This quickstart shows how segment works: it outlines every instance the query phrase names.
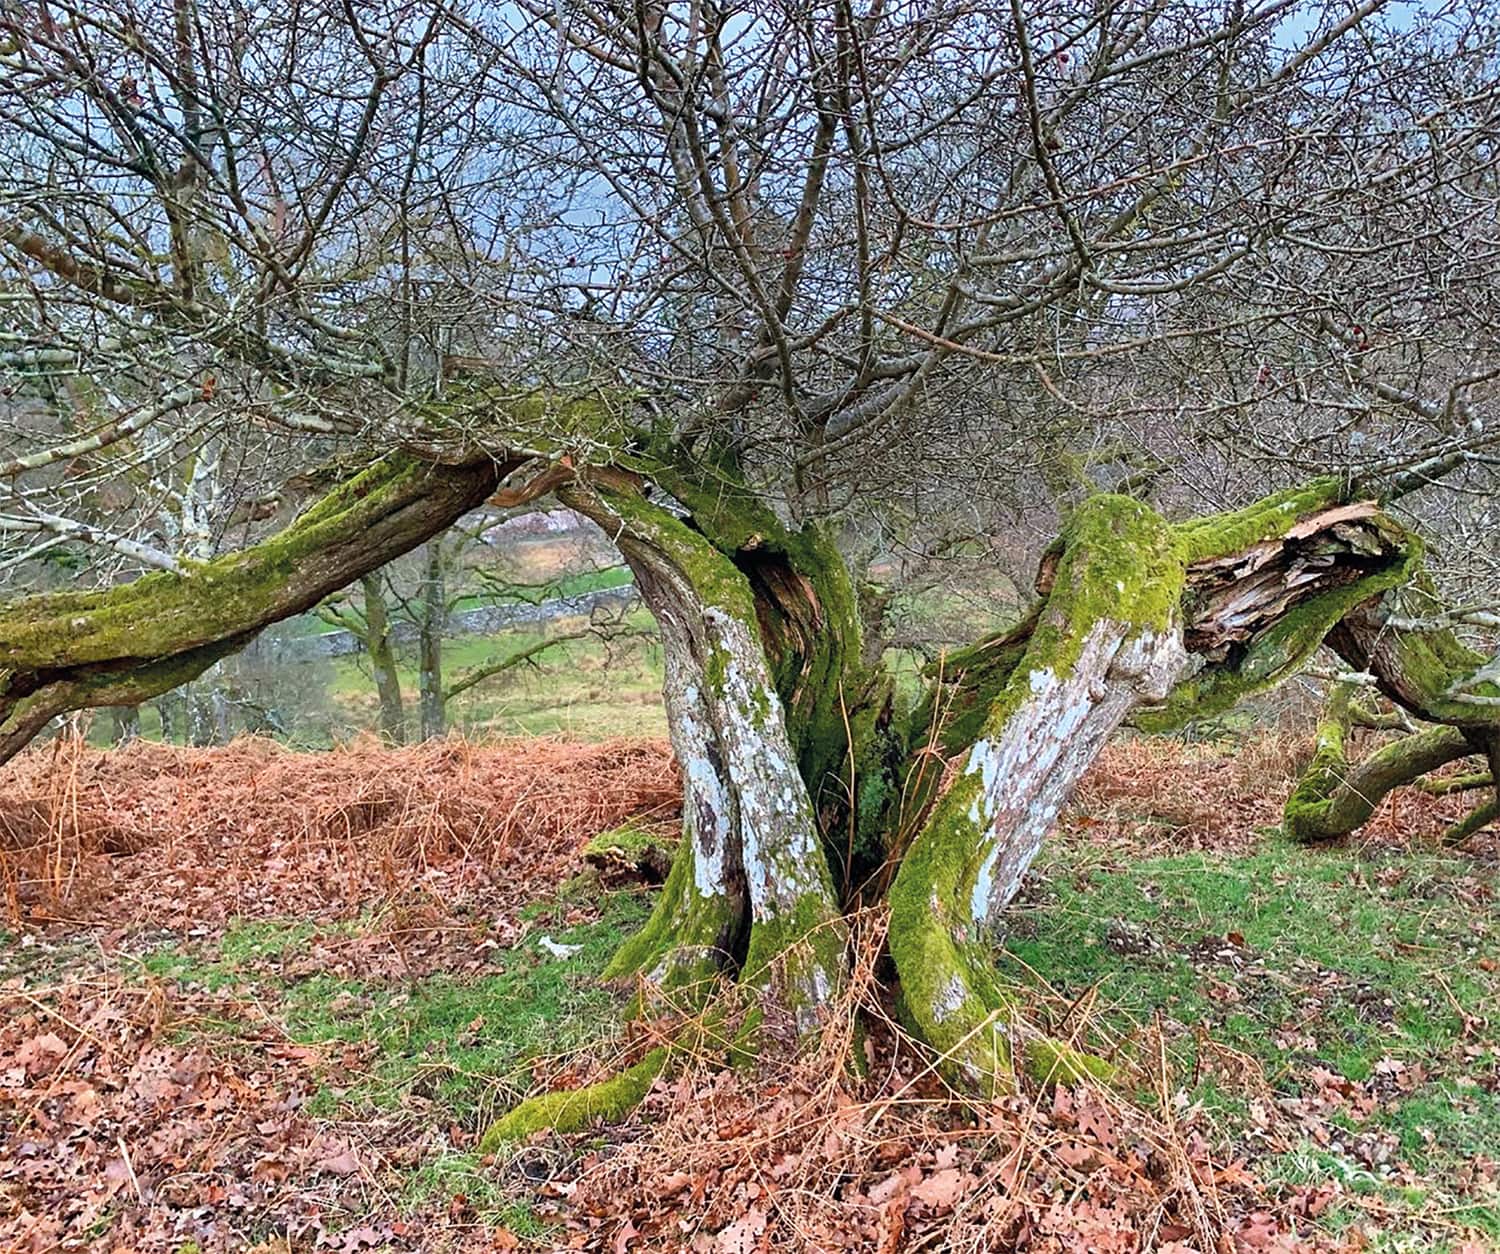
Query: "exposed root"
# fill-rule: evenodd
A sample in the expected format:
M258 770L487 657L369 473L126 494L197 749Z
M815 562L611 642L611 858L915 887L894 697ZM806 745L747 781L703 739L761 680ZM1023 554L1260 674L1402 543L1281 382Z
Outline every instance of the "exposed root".
M1443 835L1442 842L1445 846L1456 846L1464 843L1500 816L1500 800L1492 798L1489 802L1477 808L1462 820L1449 828Z
M1072 1085L1082 1083L1108 1083L1116 1077L1117 1069L1104 1059L1076 1048L1068 1043L1049 1037L1039 1037L1027 1041L1022 1048L1027 1076L1040 1085Z
M703 1008L718 980L668 990L643 985L633 1006L639 1012L651 993L669 992L677 1014L698 1012L667 1042L654 1048L638 1062L607 1079L579 1089L548 1093L527 1099L492 1124L481 1141L481 1152L493 1152L503 1144L518 1142L545 1128L567 1134L595 1121L619 1122L642 1101L653 1083L672 1063L690 1057L742 1069L773 1055L797 1059L834 1050L846 1061L853 1057L852 1043L858 1033L852 999L846 990L847 978L815 1000L807 995L813 991L812 977L827 962L836 961L842 971L849 971L847 924L841 917L830 924L823 920L773 947L769 930L760 932L761 957L754 942L740 981ZM855 970L867 984L873 980L874 954L868 952Z
M668 1046L658 1046L635 1064L606 1080L578 1089L547 1093L525 1100L491 1125L479 1144L480 1153L492 1153L507 1144L523 1141L536 1132L550 1129L562 1133L577 1131L596 1120L617 1121L627 1115L644 1099L652 1084L665 1068L672 1051Z

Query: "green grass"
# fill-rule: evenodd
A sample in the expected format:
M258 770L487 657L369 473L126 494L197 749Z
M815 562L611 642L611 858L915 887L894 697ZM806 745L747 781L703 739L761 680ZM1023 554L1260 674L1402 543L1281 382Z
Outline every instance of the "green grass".
M567 735L590 740L619 735L665 735L666 725L660 697L661 657L654 640L644 638L607 643L591 637L560 644L531 663L489 678L448 703L450 725L465 732L507 735ZM374 728L377 708L373 682L361 657L335 659L330 693L349 730ZM543 632L512 631L484 637L476 636L444 641L444 677L450 684L467 671L520 650L544 638ZM418 678L414 667L403 663L399 673L410 719L414 720ZM643 610L628 617L628 625L645 630L652 621Z
M1299 1184L1339 1178L1350 1188L1413 1212L1432 1204L1460 1166L1499 1147L1500 975L1479 965L1500 966L1500 931L1484 906L1495 884L1466 859L1427 852L1367 856L1345 849L1305 850L1269 836L1258 850L1241 855L1201 853L1123 861L1118 852L1055 844L1035 873L1036 886L1014 921L1000 964L1013 981L1035 984L1041 972L1052 990L1071 1001L1094 991L1093 1027L1101 1038L1139 1044L1142 1026L1162 1016L1175 1076L1231 1140L1243 1126L1251 1096L1218 1073L1215 1050L1200 1051L1200 1033L1253 1059L1276 1097L1308 1097L1315 1067L1360 1083L1397 1063L1426 1073L1408 1092L1380 1089L1381 1104L1366 1120L1331 1110L1332 1145L1308 1144L1258 1169ZM1435 1187L1413 1197L1339 1146L1345 1141L1372 1134L1395 1139L1395 1155ZM1500 1207L1493 1197L1480 1202L1448 1196L1449 1218L1500 1238Z
M496 1180L494 1171L478 1155L452 1152L427 1161L414 1170L408 1178L400 1200L411 1210L433 1200L443 1201L457 1194L463 1195L479 1220L487 1225L507 1227L513 1235L525 1239L542 1238L550 1229L528 1201L517 1199Z
M617 1018L616 996L597 977L616 946L643 921L649 904L639 896L624 891L602 897L596 924L561 926L565 900L532 908L533 929L517 948L493 951L492 970L471 977L436 975L417 981L342 978L322 972L298 979L284 973L283 964L321 935L359 944L360 924L318 932L311 924L287 919L232 925L212 952L161 950L144 959L144 969L157 978L245 994L269 1009L293 1041L306 1045L355 1044L367 1057L359 1070L329 1078L310 1103L309 1114L356 1118L417 1104L447 1122L479 1130L528 1087L530 1061L605 1040ZM582 947L573 957L560 961L538 947L538 935Z

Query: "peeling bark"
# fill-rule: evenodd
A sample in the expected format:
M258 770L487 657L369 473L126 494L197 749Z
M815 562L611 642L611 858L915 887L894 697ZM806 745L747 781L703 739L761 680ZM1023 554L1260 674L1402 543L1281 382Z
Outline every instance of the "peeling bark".
M760 636L753 595L744 573L700 533L666 508L648 501L630 477L614 476L564 491L564 501L606 528L632 569L643 599L658 619L670 664L665 688L688 793L683 847L668 887L648 929L654 936L648 951L622 950L614 969L677 953L693 954L703 943L702 900L722 897L728 903L742 881L750 923L741 976L765 994L766 1008L786 1012L795 1035L803 1039L817 1032L822 1008L844 983L845 926L835 897L809 794L788 734L786 719Z

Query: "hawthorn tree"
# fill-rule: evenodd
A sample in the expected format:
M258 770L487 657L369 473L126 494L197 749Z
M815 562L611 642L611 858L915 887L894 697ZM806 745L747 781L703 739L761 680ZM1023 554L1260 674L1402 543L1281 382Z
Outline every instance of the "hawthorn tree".
M429 540L486 500L514 509L553 497L597 522L629 565L663 638L665 707L684 780L683 841L654 914L610 966L697 1005L725 978L745 985L758 1007L735 1047L813 1038L846 979L848 911L883 899L904 1012L957 1080L983 1092L1009 1084L1018 1063L1045 1073L1098 1068L1064 1043L1027 1036L995 974L989 946L1032 858L1080 774L1123 721L1155 729L1218 710L1296 673L1324 643L1395 702L1493 762L1500 716L1493 666L1460 636L1482 620L1436 613L1438 586L1477 578L1427 564L1420 502L1447 491L1450 537L1488 526L1492 428L1495 30L1483 6L1452 6L1393 31L1379 4L1099 5L1061 21L1035 5L815 4L739 14L712 4L300 5L288 13L177 1L114 11L64 7L0 19L10 181L0 213L6 289L0 345L16 405L4 526L160 569L98 589L43 592L0 608L0 755L10 756L65 710L137 703L193 677L255 635ZM991 534L1007 512L1056 520L1038 563L1034 604L1014 627L938 659L915 706L898 702L878 638L880 597L850 560L875 526L937 544L958 515ZM219 431L247 448L245 500L275 498L262 466L338 483L267 538L204 562L164 548L134 494L105 526L75 516L153 442L160 458ZM669 1059L665 1046L610 1084L524 1106L493 1137L622 1109ZM1340 803L1327 754L1292 824ZM29 397L62 385L81 396L75 416L32 419Z

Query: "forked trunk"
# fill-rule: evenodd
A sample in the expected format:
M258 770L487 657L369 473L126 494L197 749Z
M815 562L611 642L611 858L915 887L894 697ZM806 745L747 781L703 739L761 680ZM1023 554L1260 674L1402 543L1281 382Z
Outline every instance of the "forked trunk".
M846 934L806 784L801 773L762 639L750 582L730 559L671 509L646 499L639 483L625 476L602 477L563 494L567 503L605 528L631 567L641 594L660 624L666 658L666 702L685 783L684 842L664 893L642 936L625 945L609 970L617 976L641 972L671 987L693 985L720 966L738 966L740 978L762 993L759 1030L805 1040L818 1030L822 1009L844 983Z
M753 989L757 1007L742 1043L815 1038L847 975L845 907L885 883L891 866L889 945L906 1014L954 1078L984 1092L1008 1086L1016 1053L1042 1072L1097 1072L1098 1063L1058 1043L1024 1036L998 978L990 947L1022 878L1078 779L1124 719L1154 729L1217 711L1296 672L1325 638L1415 713L1449 724L1431 749L1439 758L1464 744L1500 762L1492 729L1500 695L1479 658L1438 637L1393 629L1394 608L1421 587L1420 544L1371 502L1345 502L1341 482L1322 480L1233 513L1174 526L1130 497L1098 496L1079 505L1041 567L1038 607L1014 629L946 658L911 718L894 717L890 678L862 651L854 584L834 545L818 526L791 529L724 464L693 478L673 464L578 473L564 460L504 497L524 500L553 489L613 537L659 623L665 655L665 705L684 780L683 840L648 926L623 946L610 966L697 1006L721 975ZM153 576L104 593L35 598L0 613L0 759L62 709L140 702L198 674L274 620L296 612L430 537L493 490L499 470L488 462L431 471L393 461L346 484L274 540L180 576ZM547 1101L505 1123L505 1136L549 1119L615 1112L639 1096L671 1051L658 1050L610 1088ZM1329 789L1309 800L1308 822L1343 821L1349 798Z

